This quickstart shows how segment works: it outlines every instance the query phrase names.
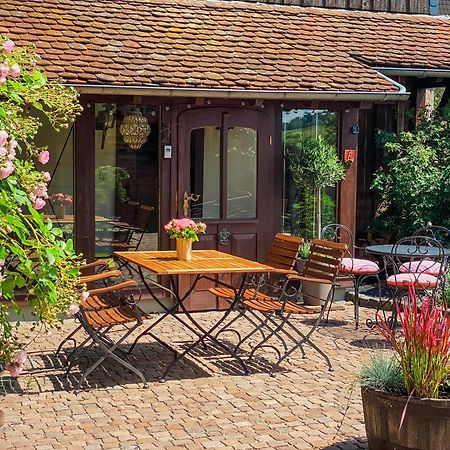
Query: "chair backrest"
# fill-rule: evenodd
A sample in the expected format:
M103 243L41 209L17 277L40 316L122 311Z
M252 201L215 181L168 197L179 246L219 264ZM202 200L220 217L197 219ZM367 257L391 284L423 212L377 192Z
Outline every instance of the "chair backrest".
M446 228L447 227L439 226L427 225L416 230L413 234L413 236L427 236L432 238L438 241L445 247L450 247L450 229Z
M125 204L121 205L121 219L119 219L123 222L131 225L134 221L139 207L139 203L134 201L127 201Z
M152 213L154 209L155 208L150 206L144 205L140 205L133 220L132 225L137 228L143 232L144 232L147 226L149 225Z
M345 243L348 248L348 253L352 256L354 256L354 237L352 232L347 226L340 224L328 224L322 228L321 233L321 239L336 242Z
M273 241L270 252L266 261L268 265L280 269L293 270L299 255L300 248L304 242L303 238L280 233L277 233Z
M306 262L303 274L307 277L322 279L332 282L334 282L337 276L342 259L348 248L347 244L319 239L314 239L311 243L310 253Z
M425 274L430 272L430 261L437 263L433 266L438 269L434 275L438 277L442 277L446 271L447 261L444 249L441 243L437 240L429 236L412 235L414 236L402 238L393 245L392 252L390 257L395 275L409 270L412 262L414 262L414 268L412 271L418 275Z

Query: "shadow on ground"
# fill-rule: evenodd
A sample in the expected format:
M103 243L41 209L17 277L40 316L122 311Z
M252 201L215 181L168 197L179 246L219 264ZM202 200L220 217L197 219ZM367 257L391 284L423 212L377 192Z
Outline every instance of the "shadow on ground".
M367 439L364 437L352 437L346 439L342 441L337 442L330 445L322 448L322 450L351 450L368 449Z

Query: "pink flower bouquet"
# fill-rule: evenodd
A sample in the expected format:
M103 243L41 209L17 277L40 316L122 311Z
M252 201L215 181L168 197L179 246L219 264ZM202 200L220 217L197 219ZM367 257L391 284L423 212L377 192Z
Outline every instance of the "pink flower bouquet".
M175 239L179 238L186 239L192 239L193 242L198 242L199 239L198 236L201 233L205 234L206 228L206 224L199 222L197 223L192 220L188 218L183 218L181 219L172 219L169 223L164 226L165 231L168 233L170 238Z
M62 193L54 193L49 197L54 203L62 205L68 205L72 203L72 198L70 195Z

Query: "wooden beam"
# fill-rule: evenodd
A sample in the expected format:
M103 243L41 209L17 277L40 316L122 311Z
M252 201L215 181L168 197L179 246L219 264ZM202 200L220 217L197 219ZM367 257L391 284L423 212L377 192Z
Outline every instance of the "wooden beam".
M356 161L347 169L345 178L340 184L338 191L338 222L346 226L355 234L356 228L356 209L357 187L357 171L358 149L358 134L352 133L352 126L358 125L359 117L359 109L354 108L346 110L342 113L341 126L341 158L343 158L345 149L349 149L356 150Z
M93 261L95 256L95 133L94 129L95 125L95 104L82 99L81 103L83 107L83 112L77 119L75 124L74 159L75 229L74 228L76 251L82 253L88 262Z

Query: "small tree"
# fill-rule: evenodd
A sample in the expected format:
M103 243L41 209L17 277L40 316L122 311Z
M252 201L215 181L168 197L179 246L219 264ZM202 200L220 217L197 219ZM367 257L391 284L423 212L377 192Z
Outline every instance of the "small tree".
M317 139L310 137L306 137L292 144L287 148L288 162L294 184L298 189L305 188L311 188L314 192L315 199L314 228L314 234L320 237L322 225L321 212L321 196L323 187L331 187L341 180L345 177L345 170L344 166L338 157L335 147L325 142L321 135Z
M57 325L69 310L75 311L80 299L79 266L82 259L75 254L71 240L64 240L60 229L54 228L50 220L46 220L39 212L46 204L47 186L51 174L37 170L36 161L46 165L50 156L46 148L38 148L33 140L42 124L39 118L30 114L32 108L41 111L56 130L67 127L81 111L75 90L64 87L56 81L49 81L45 75L36 65L38 58L33 47L16 47L13 41L0 35L0 298L8 302L0 302L0 366L4 366L13 375L20 373L25 358L23 351L16 353L25 344L18 339L17 324L11 323L9 315L12 310L19 315L21 310L16 301L18 290L22 291L36 317L36 324L45 329Z

